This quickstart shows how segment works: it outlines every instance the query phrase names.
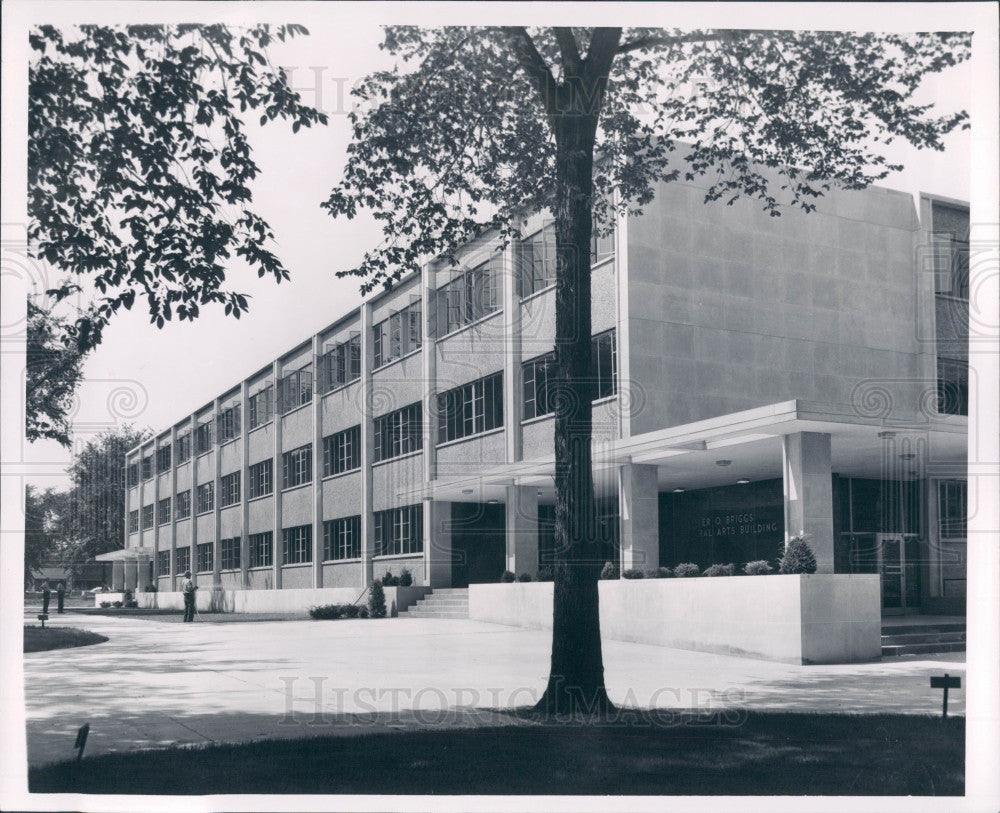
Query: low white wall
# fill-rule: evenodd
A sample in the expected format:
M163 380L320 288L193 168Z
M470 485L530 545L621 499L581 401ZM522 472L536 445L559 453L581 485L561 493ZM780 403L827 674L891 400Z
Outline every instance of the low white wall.
M881 652L881 615L878 575L819 574L795 576L712 577L644 580L602 580L599 585L601 634L604 638L798 663L845 663L879 659ZM470 619L551 630L553 585L549 583L471 585L469 593Z
M248 613L304 613L312 606L331 604L343 604L354 603L362 593L362 588L322 588L267 590L214 590L203 586L196 591L196 607L201 611ZM428 587L411 586L407 587L384 587L387 609L390 613L395 602L397 612L406 609L430 591ZM141 608L183 610L183 596L181 592L137 593L136 598ZM361 603L367 605L366 594Z
M101 607L101 604L106 602L111 603L117 601L124 601L124 593L106 592L108 593L100 593L94 594L95 608Z

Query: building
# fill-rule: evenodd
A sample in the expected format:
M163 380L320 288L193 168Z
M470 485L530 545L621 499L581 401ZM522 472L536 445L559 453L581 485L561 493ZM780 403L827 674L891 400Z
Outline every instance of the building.
M968 206L961 202L882 189L832 192L808 215L793 210L773 219L751 201L706 205L698 185L665 184L641 216L621 218L612 237L594 241L593 275L595 484L602 527L622 568L775 560L789 534L807 533L822 572L881 572L884 612L964 612L967 418ZM536 575L552 546L552 404L546 384L554 338L554 243L551 225L537 215L524 222L522 242L498 252L487 237L461 249L459 267L430 263L238 382L127 455L127 549L115 554L115 585L176 590L179 574L190 568L200 583L241 591L365 586L386 570L410 569L416 584L434 587L496 581L504 570Z

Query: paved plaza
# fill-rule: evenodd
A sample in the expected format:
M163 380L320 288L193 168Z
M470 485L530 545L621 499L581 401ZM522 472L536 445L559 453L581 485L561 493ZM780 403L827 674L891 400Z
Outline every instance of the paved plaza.
M551 633L464 620L404 619L321 621L301 620L179 624L161 620L69 614L58 624L82 627L110 637L105 644L24 655L29 763L40 764L73 758L76 732L83 723L91 724L86 755L179 745L401 730L417 727L530 724L501 710L531 704L539 697L547 677ZM749 708L786 711L940 713L941 691L929 689L929 675L948 673L963 677L963 689L951 692L950 713L965 714L965 654L956 653L851 665L801 666L606 640L604 654L608 691L615 704L642 708L697 709Z

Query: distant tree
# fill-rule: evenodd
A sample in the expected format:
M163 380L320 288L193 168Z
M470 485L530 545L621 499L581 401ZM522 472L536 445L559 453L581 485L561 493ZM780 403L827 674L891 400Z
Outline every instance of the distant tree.
M942 137L967 121L963 111L936 117L912 98L924 77L969 58L971 36L965 33L878 34L843 32L589 28L388 27L382 47L401 64L369 76L353 90L359 104L343 182L335 187L325 205L331 215L353 217L366 208L382 221L385 240L348 273L361 277L363 291L390 283L431 257L452 257L457 247L492 230L502 244L516 238L525 215L546 210L554 219L557 256L555 338L555 576L552 654L549 683L538 705L542 711L601 710L611 706L604 687L596 580L605 559L595 517L591 448L592 421L590 256L593 235L608 232L615 212L640 212L661 182L708 177L707 200L733 203L741 194L756 199L774 216L787 204L811 212L816 197L835 186L858 190L897 169L881 152L884 144L900 137L919 147L942 149Z
M66 447L70 447L70 411L73 405L73 396L82 377L83 356L71 341L67 347L66 337L67 323L37 305L30 297L27 303L25 435L32 442L42 439L55 440Z
M29 483L25 488L24 538L24 576L26 585L32 582L32 573L49 561L60 558L67 541L69 532L67 524L69 502L67 493L51 488L40 491Z
M68 539L65 555L66 562L80 563L91 560L96 555L123 548L125 544L125 498L126 488L125 473L126 453L148 437L150 430L140 430L127 425L105 432L86 444L74 458L68 470L72 483L69 495Z
M58 301L82 289L96 289L98 297L70 326L68 335L84 353L100 343L104 327L121 308L131 309L138 295L145 299L152 323L161 328L175 313L180 320L197 318L201 306L218 302L237 319L248 307L247 296L223 287L234 254L262 276L287 279L288 271L266 245L274 238L270 227L252 208L251 184L260 172L253 159L243 115L259 116L260 125L279 118L292 121L292 131L326 121L325 115L302 103L283 72L268 61L268 46L307 31L302 25L237 27L220 25L40 26L31 31L28 112L28 203L30 251L71 277L50 292Z

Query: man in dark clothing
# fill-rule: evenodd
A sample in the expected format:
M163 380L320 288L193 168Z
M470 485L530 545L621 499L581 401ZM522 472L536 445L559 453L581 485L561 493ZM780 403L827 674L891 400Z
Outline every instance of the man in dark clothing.
M195 592L196 588L191 578L191 573L189 570L184 572L184 578L181 584L181 590L184 602L184 622L193 622L195 613Z
M43 614L48 614L49 605L51 596L51 590L47 580L43 582L42 587Z
M57 611L60 615L64 613L65 582L59 582L57 586Z

